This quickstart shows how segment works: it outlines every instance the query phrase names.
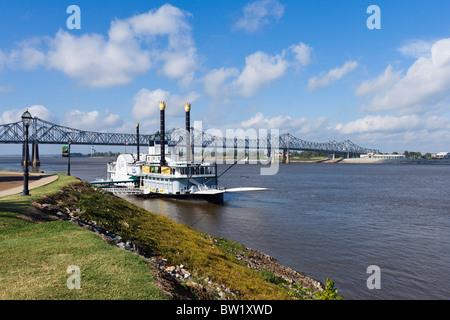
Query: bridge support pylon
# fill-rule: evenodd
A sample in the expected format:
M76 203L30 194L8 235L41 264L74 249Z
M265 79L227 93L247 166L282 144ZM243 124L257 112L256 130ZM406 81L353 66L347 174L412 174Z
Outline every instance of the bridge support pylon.
M33 167L37 167L40 166L39 149L38 144L37 142L33 142L32 147L32 165Z
M282 162L286 164L289 164L290 162L290 153L289 149L283 149L283 160Z
M27 144L23 143L22 152L22 158L21 165L23 166L27 165L25 162L26 162L26 153L28 153L28 165L29 165L30 165L30 164L29 149Z

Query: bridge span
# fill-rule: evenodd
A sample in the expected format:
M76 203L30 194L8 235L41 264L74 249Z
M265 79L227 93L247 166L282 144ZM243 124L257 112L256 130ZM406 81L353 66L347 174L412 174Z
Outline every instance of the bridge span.
M340 142L330 141L321 143L305 141L287 133L276 135L271 130L267 130L267 135L260 137L247 137L239 135L232 137L225 137L191 128L190 133L190 144L192 148L212 148L225 151L230 149L265 150L269 154L273 151L283 151L283 160L289 162L289 152L294 150L299 151L305 151L326 152L330 154L357 155L372 152L379 154L379 150L361 147L348 140ZM54 144L65 145L69 143L77 145L146 146L151 141L161 141L160 131L152 134L112 133L85 131L56 124L34 117L30 129L29 142L32 146L32 164L39 164L39 144ZM0 143L7 144L23 144L23 155L26 149L25 147L25 129L21 121L0 125ZM165 140L171 148L186 146L186 129L175 128L165 132ZM235 130L240 132L247 134L242 130Z

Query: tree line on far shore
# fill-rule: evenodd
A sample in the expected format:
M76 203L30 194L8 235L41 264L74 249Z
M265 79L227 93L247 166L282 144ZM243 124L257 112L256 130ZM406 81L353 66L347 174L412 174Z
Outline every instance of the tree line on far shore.
M303 152L294 151L290 152L291 157L296 158L306 159L319 158L328 158L330 153L326 152L302 151ZM71 153L71 157L118 157L122 152L118 152L106 151L108 152L96 152L89 154L75 153ZM407 158L414 159L432 159L432 153L426 153L422 155L421 152L409 151L404 151L403 153ZM391 154L397 155L400 153L394 152Z
M432 158L432 154L430 153L426 153L423 155L422 156L421 152L408 151L404 151L403 155L407 156L406 157L406 158L415 159L430 159ZM398 154L397 152L393 152L392 154Z
M106 152L96 152L88 154L78 153L71 152L71 157L117 157L122 153L120 152L115 152L110 151Z
M300 152L294 151L291 152L291 157L306 159L317 158L326 158L330 155L329 154L328 152L322 152L304 151ZM403 154L407 157L405 158L416 159L429 159L433 158L431 153L426 153L422 155L421 152L409 151L404 151ZM393 152L392 154L396 155L400 154L398 152ZM388 154L386 153L381 153L384 154Z

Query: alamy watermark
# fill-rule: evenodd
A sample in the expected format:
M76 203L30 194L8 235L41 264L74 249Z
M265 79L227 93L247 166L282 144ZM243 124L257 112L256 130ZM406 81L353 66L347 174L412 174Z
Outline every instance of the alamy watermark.
M67 8L66 12L67 14L71 14L67 20L66 25L69 30L77 29L81 29L81 10L79 6L75 5L71 5Z
M366 271L367 274L371 274L368 278L366 282L366 284L367 288L371 290L376 289L381 289L381 270L379 266L375 265L369 265Z
M258 164L269 165L260 168L260 175L274 175L278 173L279 167L280 137L280 133L279 129L257 129L249 128L245 130L241 129L225 129L225 134L220 129L209 129L203 132L202 121L195 121L191 138L193 141L194 154L196 158L201 157L202 161L212 159L218 164L230 164L239 163ZM172 133L172 140L182 140L186 135L186 131L180 128L177 134ZM185 147L185 143L181 142L179 147ZM175 146L175 152L179 152L179 148ZM199 155L199 149L202 154Z
M66 21L66 25L69 30L77 29L77 30L81 29L81 10L79 6L75 5L71 5L67 8L66 13L70 15ZM379 6L375 5L371 5L367 8L366 13L371 15L366 21L366 25L369 30L381 29L381 10Z
M379 6L375 5L371 5L367 8L366 12L367 14L371 14L371 15L367 20L366 24L368 29L370 30L377 29L381 29L381 10Z
M67 280L66 285L67 283L67 288L71 290L76 289L81 289L81 271L79 267L75 265L71 265L67 268L66 272L71 275Z

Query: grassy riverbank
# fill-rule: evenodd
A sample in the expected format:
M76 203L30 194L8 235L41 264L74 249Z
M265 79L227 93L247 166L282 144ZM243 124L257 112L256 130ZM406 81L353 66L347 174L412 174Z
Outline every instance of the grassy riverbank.
M51 185L34 190L31 197L10 196L0 199L0 209L2 213L0 219L0 260L2 271L0 285L0 299L161 299L165 297L158 289L161 285L155 277L156 271L154 263L135 254L108 244L97 235L71 222L57 220L38 224L20 218L32 217L30 209L33 203L50 215L59 212L70 213L75 219L101 227L137 244L146 255L167 259L167 264L182 265L192 274L188 284L181 281L180 285L200 298L211 297L205 294L205 282L210 281L217 285L228 288L228 298L243 299L288 299L311 298L316 299L337 298L332 283L323 291L311 295L312 290L296 284L289 284L278 275L266 269L253 270L238 255L249 258L251 254L240 244L225 239L217 238L142 209L120 198L61 174L59 180ZM65 284L69 274L65 271L69 265L78 265L81 270L81 290L69 290Z
M35 223L31 203L47 195L55 194L64 186L77 182L75 178L60 174L58 180L49 185L31 190L32 197L25 197L14 195L0 198L0 300L26 300L95 299L167 299L157 287L153 274L155 267L144 259L106 243L93 233L70 222L62 221L50 221L43 223ZM67 272L67 268L72 265L78 265L81 270L81 290L68 290L67 279L71 276Z

